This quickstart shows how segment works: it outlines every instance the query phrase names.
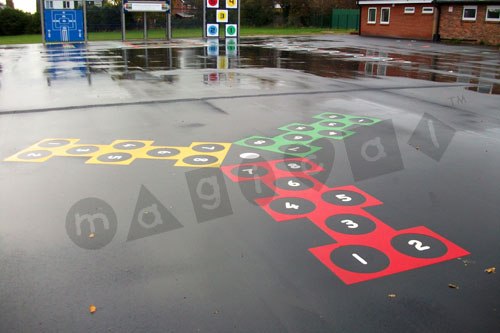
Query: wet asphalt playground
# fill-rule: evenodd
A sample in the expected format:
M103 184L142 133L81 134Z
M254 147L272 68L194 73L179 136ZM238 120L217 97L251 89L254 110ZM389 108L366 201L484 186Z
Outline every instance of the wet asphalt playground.
M239 44L183 40L171 42L108 42L61 46L19 45L0 47L0 332L500 332L500 273L494 271L500 264L500 52L493 48L345 36L316 36L312 37L243 39Z

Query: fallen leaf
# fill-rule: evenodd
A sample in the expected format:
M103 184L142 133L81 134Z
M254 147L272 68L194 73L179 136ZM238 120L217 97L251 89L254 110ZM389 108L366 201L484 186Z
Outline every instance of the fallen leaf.
M391 298L396 298L396 294L388 294L388 297Z
M89 306L89 312L92 314L96 312L96 306L92 304L92 305Z
M485 272L489 274L497 272L496 271L496 267L491 267L486 269L485 268Z
M94 238L95 236L94 232L93 234L92 232L91 235L90 233L88 237L90 238Z
M450 283L449 285L448 283L448 287L451 288L455 289L459 289L459 286L455 284Z

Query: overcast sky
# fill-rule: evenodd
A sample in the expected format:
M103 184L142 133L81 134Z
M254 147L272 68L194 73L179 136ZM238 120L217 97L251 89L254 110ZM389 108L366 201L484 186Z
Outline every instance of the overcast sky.
M39 0L14 0L14 8L33 13L36 11L36 2ZM7 1L3 0L0 0L0 1L4 3Z

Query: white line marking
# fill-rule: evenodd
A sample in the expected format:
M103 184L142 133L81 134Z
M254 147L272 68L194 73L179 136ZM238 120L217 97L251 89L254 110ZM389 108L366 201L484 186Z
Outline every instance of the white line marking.
M368 264L367 261L366 261L356 253L353 253L352 256L364 265L367 265Z

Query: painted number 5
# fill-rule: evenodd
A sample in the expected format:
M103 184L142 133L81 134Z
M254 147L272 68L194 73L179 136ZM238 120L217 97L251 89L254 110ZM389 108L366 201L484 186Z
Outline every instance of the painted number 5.
M430 248L430 246L423 246L423 243L421 241L415 240L410 240L409 242L408 240L408 245L413 246L414 246L416 250L421 251L429 250Z
M337 199L338 199L344 202L348 202L352 200L352 198L344 194L339 194L335 195Z

